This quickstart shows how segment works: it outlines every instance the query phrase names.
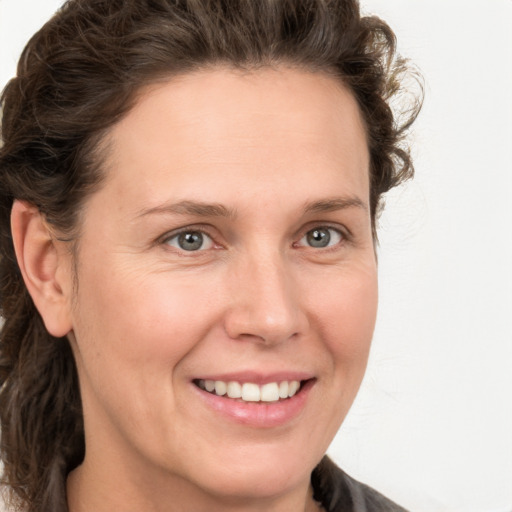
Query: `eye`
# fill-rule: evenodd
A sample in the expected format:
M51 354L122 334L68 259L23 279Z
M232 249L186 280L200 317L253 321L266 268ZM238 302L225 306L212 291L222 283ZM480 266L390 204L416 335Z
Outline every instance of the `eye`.
M175 235L168 238L165 242L168 245L184 251L190 252L206 250L213 247L213 241L208 235L200 231L195 231L192 230L188 231L183 231Z
M309 231L303 236L299 242L299 245L303 246L307 246L315 248L324 248L336 245L342 241L343 237L342 233L338 230L330 227L318 227Z

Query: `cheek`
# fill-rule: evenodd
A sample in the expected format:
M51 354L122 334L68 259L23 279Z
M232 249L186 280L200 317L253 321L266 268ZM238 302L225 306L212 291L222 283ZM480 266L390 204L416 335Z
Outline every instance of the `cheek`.
M157 361L164 371L169 372L169 365L174 365L200 341L211 324L210 318L214 316L213 309L215 302L202 285L202 280L187 279L186 285L180 285L180 278L164 274L137 274L117 271L106 278L99 273L83 277L79 290L77 311L79 316L78 325L86 327L81 331L85 334L88 344L93 344L98 355L116 357L118 364L124 362L131 363L139 370L144 369L144 364Z
M374 265L369 264L349 273L340 273L339 277L331 279L328 286L318 292L312 299L316 304L322 337L332 357L333 364L344 373L350 373L361 380L365 369L375 325L377 310L378 290L376 269Z
M170 428L167 416L163 417L161 411L174 411L176 406L176 391L180 384L180 365L192 351L199 347L211 323L212 302L206 293L200 294L201 284L189 278L187 286L177 286L177 279L164 275L142 275L110 273L107 280L105 275L91 273L87 278L84 274L80 283L77 304L76 356L79 372L84 406L89 412L89 429L95 432L113 424L118 431L125 431L129 427L133 441L143 447L151 424L150 434L156 440L153 447L163 446Z
M322 286L315 286L313 282L309 281L308 308L312 313L310 317L312 328L317 334L320 341L314 354L315 359L322 362L320 378L322 407L316 414L314 424L310 432L310 439L318 441L317 453L324 453L346 416L357 394L365 372L376 318L378 290L376 268L371 262L366 265L359 265L344 269L335 269ZM315 283L321 283L319 278Z

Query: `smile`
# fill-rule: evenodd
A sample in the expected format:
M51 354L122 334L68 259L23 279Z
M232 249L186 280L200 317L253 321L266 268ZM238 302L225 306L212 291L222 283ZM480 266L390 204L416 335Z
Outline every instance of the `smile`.
M275 382L271 382L261 385L249 382L242 383L235 381L208 380L200 379L194 382L199 388L217 396L221 396L245 402L276 402L293 397L301 389L301 382L297 380Z
M284 374L264 375L246 371L223 376L219 375L193 379L192 383L201 401L211 411L230 422L234 422L252 428L275 428L289 425L298 418L306 407L310 393L317 383L316 377L310 373L300 372L288 372Z

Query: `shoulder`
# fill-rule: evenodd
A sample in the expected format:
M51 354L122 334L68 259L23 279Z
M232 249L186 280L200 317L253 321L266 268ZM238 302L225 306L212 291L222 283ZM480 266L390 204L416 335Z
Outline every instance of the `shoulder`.
M314 492L314 497L316 501L320 502L327 512L407 512L406 510L388 499L378 492L364 484L359 482L348 475L335 465L328 457L324 457L320 463L315 469L312 474L311 480Z

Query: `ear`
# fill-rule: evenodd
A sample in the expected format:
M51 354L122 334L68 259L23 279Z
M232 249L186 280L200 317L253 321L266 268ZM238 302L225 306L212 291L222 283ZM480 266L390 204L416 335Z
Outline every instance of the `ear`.
M72 328L70 310L72 286L70 254L57 246L52 234L39 210L35 206L23 201L15 200L11 212L11 229L16 256L24 281L37 309L41 315L49 333L56 337L66 336Z

